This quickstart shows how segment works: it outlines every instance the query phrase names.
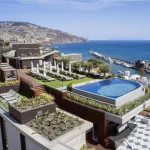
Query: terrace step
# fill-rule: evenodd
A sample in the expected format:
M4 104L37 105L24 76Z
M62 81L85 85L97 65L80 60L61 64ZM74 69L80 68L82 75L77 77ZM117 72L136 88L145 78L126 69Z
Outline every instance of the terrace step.
M46 93L44 86L40 85L41 86L36 86L34 87L35 95L36 96L38 96L43 93Z

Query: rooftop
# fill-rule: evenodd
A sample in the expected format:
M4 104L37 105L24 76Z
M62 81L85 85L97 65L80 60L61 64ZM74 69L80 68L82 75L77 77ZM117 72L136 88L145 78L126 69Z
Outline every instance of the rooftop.
M150 126L146 124L141 122L142 119L146 117L140 116L142 115L137 115L135 120L133 121L132 122L132 123L137 124L137 128L135 129L131 135L130 135L125 139L124 140L122 144L116 149L118 150L127 150L131 149L142 150L150 149Z

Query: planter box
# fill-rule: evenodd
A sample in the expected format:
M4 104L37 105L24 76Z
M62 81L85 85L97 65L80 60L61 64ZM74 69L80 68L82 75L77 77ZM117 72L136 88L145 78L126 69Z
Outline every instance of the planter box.
M9 112L11 116L19 122L19 123L24 124L30 121L36 117L34 116L39 116L44 114L44 113L48 111L50 113L56 112L56 104L54 102L50 102L52 103L45 105L35 108L28 110L26 110L22 111L18 109L11 104L9 104Z
M11 89L17 92L19 91L20 85L19 84L17 85L6 86L0 87L0 95L2 93L6 93L7 92Z

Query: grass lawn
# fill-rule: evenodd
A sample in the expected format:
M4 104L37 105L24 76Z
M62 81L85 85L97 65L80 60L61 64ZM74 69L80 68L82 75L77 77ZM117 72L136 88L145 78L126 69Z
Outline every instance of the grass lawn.
M93 78L85 77L86 78L78 79L74 79L70 81L63 81L57 80L50 82L44 82L35 78L34 79L38 82L42 84L47 85L52 87L57 88L64 86L66 86L71 82L73 84L75 84L89 81L94 80Z

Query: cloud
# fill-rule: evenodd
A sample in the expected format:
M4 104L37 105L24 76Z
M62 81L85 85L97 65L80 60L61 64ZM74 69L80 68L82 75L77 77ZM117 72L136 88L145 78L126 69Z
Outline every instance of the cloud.
M37 3L42 4L54 4L65 5L63 4L67 5L72 6L75 8L90 9L104 8L106 7L119 5L119 4L127 2L144 2L149 1L150 3L150 0L17 0L15 1L21 2L26 4L30 4L34 3L39 4Z
M66 4L70 6L73 6L75 8L89 9L96 8L105 7L111 5L115 3L115 1L111 0L18 0L16 1L21 2L27 4L37 3L42 4L57 4L62 5Z

